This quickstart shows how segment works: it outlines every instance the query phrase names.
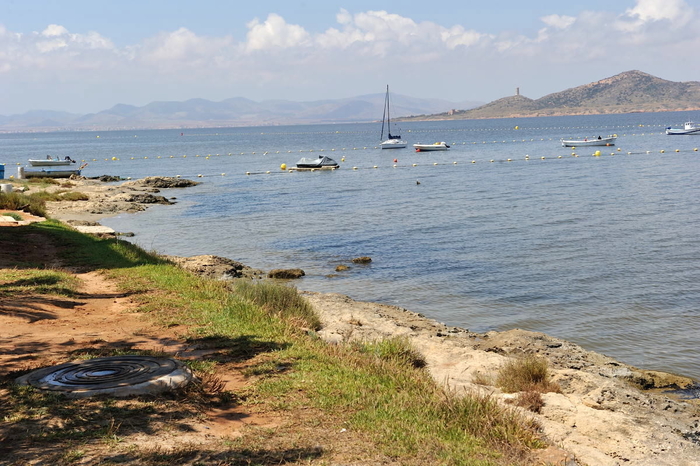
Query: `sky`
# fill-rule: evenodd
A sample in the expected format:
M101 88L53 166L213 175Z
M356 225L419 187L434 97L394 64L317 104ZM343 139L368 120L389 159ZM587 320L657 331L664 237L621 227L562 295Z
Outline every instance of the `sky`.
M635 69L672 81L700 81L700 0L542 0L530 2L519 0L352 0L276 0L272 1L194 0L0 0L0 116L40 109L85 113L101 111L119 103L140 106L156 101L182 101L196 97L217 101L239 96L258 101L273 99L309 101L382 93L388 83L393 93L422 98L487 102L514 94L517 87L524 96L534 99Z

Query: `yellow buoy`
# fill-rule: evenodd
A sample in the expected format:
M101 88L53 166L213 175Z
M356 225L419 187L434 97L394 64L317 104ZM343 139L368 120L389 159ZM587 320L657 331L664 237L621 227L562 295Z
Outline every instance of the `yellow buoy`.
M601 152L598 150L599 151L595 151L595 153L593 155L597 157L601 156Z
M513 129L518 130L519 128L519 126L515 126L515 128Z
M112 159L113 161L117 160L117 158L113 156Z
M283 163L284 164L281 164L280 168L282 169L280 170L285 170L287 169L287 165Z

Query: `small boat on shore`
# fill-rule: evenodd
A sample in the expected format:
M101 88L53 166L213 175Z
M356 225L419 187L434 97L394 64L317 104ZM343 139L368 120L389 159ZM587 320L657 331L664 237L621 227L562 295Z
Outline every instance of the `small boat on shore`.
M614 145L618 135L610 135L606 137L599 136L596 138L570 139L561 139L562 146L565 147L593 146L610 146Z
M68 178L74 175L79 176L81 175L81 168L74 169L70 168L24 168L24 178Z
M302 158L296 163L296 168L301 169L335 169L339 167L339 164L334 160L329 157L319 155L319 157L315 159L311 158Z
M40 166L44 167L57 166L68 166L72 164L76 163L76 161L67 156L63 159L57 158L59 157L54 158L49 155L47 155L46 159L29 159L28 161L31 166L35 167Z
M390 111L389 86L387 85L383 117L382 122L382 128L380 136L380 140L382 140L384 131L385 121L388 135L388 139L381 142L380 145L381 149L398 149L407 147L407 142L401 139L400 135L391 135Z
M669 127L665 130L667 135L677 135L696 134L700 134L700 124L691 121L685 123L683 128L675 128Z
M418 143L413 145L416 151L416 152L427 151L443 151L447 150L451 147L444 142L436 142L432 144L424 144Z

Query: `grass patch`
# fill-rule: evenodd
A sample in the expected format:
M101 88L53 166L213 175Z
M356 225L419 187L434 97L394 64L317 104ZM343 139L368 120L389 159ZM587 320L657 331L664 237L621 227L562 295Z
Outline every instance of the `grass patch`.
M509 393L532 391L542 393L553 392L560 393L561 390L558 384L549 381L548 361L533 355L526 355L522 357L510 360L501 367L496 378L496 385L501 388L504 392Z
M171 440L188 420L197 419L206 408L217 405L274 413L285 422L268 435L263 428L243 432L242 438L214 451L181 443L170 449L119 450L123 460L148 464L176 464L195 460L203 464L276 464L321 461L332 463L335 449L348 449L341 462L367 464L387 462L406 465L438 464L471 466L526 464L530 450L544 447L534 424L511 407L504 407L488 396L454 394L435 383L424 367L425 361L406 339L394 338L376 342L329 345L314 336L320 320L295 289L280 284L239 282L232 284L197 277L131 244L112 239L100 239L81 234L55 222L44 222L27 229L66 247L64 259L68 265L103 269L139 307L164 326L183 326L189 347L206 355L188 365L197 373L199 381L171 394L116 400L108 398L73 400L14 385L9 378L1 384L6 394L0 405L0 418L5 419L4 436L35 445L59 446L63 456L53 462L78 461L84 455L94 459L96 444L119 448L120 440L134 433L156 436L164 431ZM68 279L56 271L43 271L57 275L40 275L37 270L4 271L0 271L4 291L11 294L65 285ZM248 379L248 386L234 394L225 391L225 383L217 372L234 364ZM93 348L67 353L64 358L107 356L133 349L116 347L117 342L101 342ZM338 435L341 425L348 436ZM319 437L327 447L318 447Z
M45 191L40 191L33 193L29 194L29 197L40 200L44 202L53 201L77 201L88 200L89 198L85 193L71 191L61 190L51 192Z
M45 201L36 197L17 192L13 192L9 193L0 193L0 208L2 209L24 211L36 216L46 217L47 214L45 206Z
M0 296L10 296L14 295L23 296L31 293L40 294L59 295L71 297L75 296L77 288L79 285L79 280L69 273L56 270L16 269L5 269L0 276Z
M3 214L12 218L17 221L22 221L23 219L23 217L21 215L14 212L11 212Z
M320 321L308 302L299 295L296 288L264 282L252 282L244 280L237 280L232 287L235 293L249 300L270 315L297 322L298 326L316 330L321 329Z

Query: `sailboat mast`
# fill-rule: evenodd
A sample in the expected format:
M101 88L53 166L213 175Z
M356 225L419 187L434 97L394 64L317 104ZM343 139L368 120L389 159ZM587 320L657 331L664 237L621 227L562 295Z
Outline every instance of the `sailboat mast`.
M388 84L387 87L387 93L385 97L385 102L383 115L382 122L382 129L381 131L380 140L383 141L383 136L384 126L386 119L388 115Z
M387 83L386 102L387 123L388 135L391 140L391 136L390 115L390 106L389 87Z

